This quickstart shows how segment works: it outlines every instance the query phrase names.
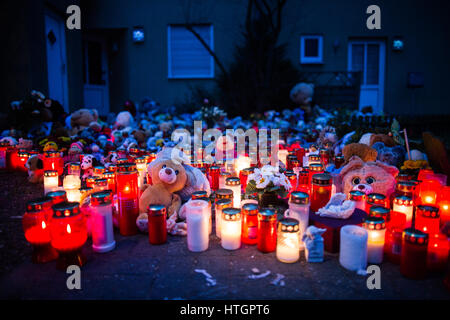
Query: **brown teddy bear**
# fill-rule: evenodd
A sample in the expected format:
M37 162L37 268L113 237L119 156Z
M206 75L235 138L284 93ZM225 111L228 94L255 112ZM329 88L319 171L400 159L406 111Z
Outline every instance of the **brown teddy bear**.
M75 135L79 132L88 127L93 126L91 127L96 127L98 118L98 113L96 109L78 109L78 110L72 113L71 116L70 120L70 124L72 128L70 132L71 136Z
M395 188L396 181L395 179L399 171L396 167L388 165L380 161L370 162L365 162L357 156L353 156L350 160L347 165L344 166L340 172L339 177L343 183L341 184L343 193L347 194L352 190L358 190L368 194L373 192L376 193L380 193L389 197Z
M386 134L373 134L370 136L370 140L369 145L372 146L376 143L379 142L383 142L386 147L392 147L396 146L396 144L392 136L390 136Z
M27 161L25 166L28 170L28 181L32 183L42 183L43 181L43 172L44 174L43 166L43 161L40 155L34 155L30 156Z
M349 144L344 147L342 152L346 163L348 163L352 156L358 156L362 161L366 162L370 161L372 162L376 160L377 158L377 151L373 148L368 146L368 145L361 143L352 143L350 144Z

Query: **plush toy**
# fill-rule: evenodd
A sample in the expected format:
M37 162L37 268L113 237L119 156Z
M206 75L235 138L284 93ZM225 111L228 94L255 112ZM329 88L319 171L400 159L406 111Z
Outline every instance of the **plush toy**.
M341 185L344 194L348 195L351 190L359 190L367 194L373 192L380 193L389 197L395 188L396 181L395 179L399 171L396 167L388 165L380 161L370 162L365 162L356 156L353 156L347 164L342 169L339 176L342 182Z
M359 141L359 143L364 144L368 146L372 145L370 144L371 138L373 134L374 133L366 133L362 135Z
M18 143L18 141L14 138L10 136L6 136L8 137L3 137L0 141L0 143L2 143L6 141L7 143L8 141L9 146L16 146Z
M390 147L386 146L383 142L377 142L372 146L376 151L377 149L377 159L390 165L398 167L403 163L406 151L404 147L399 145L395 145L394 147Z
M132 131L132 134L134 138L137 142L139 146L139 147L143 148L147 147L146 146L147 135L145 131L141 129L140 129Z
M58 146L56 142L52 141L48 141L46 142L45 143L43 149L44 152L49 151L58 151Z
M371 161L375 161L377 158L377 151L373 148L372 148L365 144L359 143L352 143L345 146L342 151L345 161L345 162L349 162L350 158L353 156L358 156L362 161L366 162Z
M298 105L303 106L310 105L314 92L314 86L313 84L303 83L304 82L296 84L291 90L290 93L290 97L292 101Z
M72 136L77 134L84 129L89 127L91 126L95 127L98 119L98 113L96 109L87 109L81 108L83 109L79 109L71 114L70 118L70 122L71 128L70 133Z
M36 155L36 154L29 157L25 165L25 166L28 170L28 181L32 183L42 183L43 181L43 172L44 174L43 165L43 161L41 157L41 155Z
M78 162L80 158L80 156L83 152L83 143L80 141L76 141L78 142L73 142L70 146L69 150L68 151L68 155L70 159L70 161L74 162Z
M319 145L323 147L327 145L331 145L332 146L336 144L338 140L335 128L331 126L327 126L319 133L319 138L317 142Z
M31 150L33 147L33 141L28 139L19 138L18 145L17 143L17 148L22 149Z
M83 171L83 173L82 178L85 179L88 177L93 175L93 167L98 165L100 164L98 160L92 155L90 154L86 154L88 155L84 155L81 164L81 168Z
M375 143L380 142L384 143L385 146L390 147L394 147L396 144L392 136L385 134L372 134L370 137L369 141L369 146L373 146Z
M122 129L126 127L130 127L133 125L134 121L134 119L132 115L129 111L121 111L116 117L115 123L114 126L115 128Z

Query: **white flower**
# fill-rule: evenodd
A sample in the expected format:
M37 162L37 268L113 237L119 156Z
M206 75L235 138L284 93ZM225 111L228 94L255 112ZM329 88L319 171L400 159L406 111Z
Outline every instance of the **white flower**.
M268 176L264 176L262 177L257 181L256 182L256 187L259 189L263 189L267 187L267 186L270 182L270 178L266 177Z

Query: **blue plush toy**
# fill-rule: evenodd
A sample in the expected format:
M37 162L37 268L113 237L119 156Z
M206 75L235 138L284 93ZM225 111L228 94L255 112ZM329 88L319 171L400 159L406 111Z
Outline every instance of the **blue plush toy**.
M384 162L390 165L392 165L398 167L403 163L405 157L406 151L404 147L399 145L397 145L393 147L388 147L382 142L378 142L372 145L372 146L377 152L377 160Z

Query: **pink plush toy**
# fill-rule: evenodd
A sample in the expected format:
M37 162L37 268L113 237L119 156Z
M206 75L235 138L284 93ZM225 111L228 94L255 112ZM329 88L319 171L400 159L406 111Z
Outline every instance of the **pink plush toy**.
M394 190L396 181L395 179L399 171L396 167L388 165L381 161L369 162L364 162L358 156L353 156L348 163L348 164L343 167L340 173L340 177L342 184L343 193L347 194L352 190L359 190L367 194L373 192L382 194L388 197Z

